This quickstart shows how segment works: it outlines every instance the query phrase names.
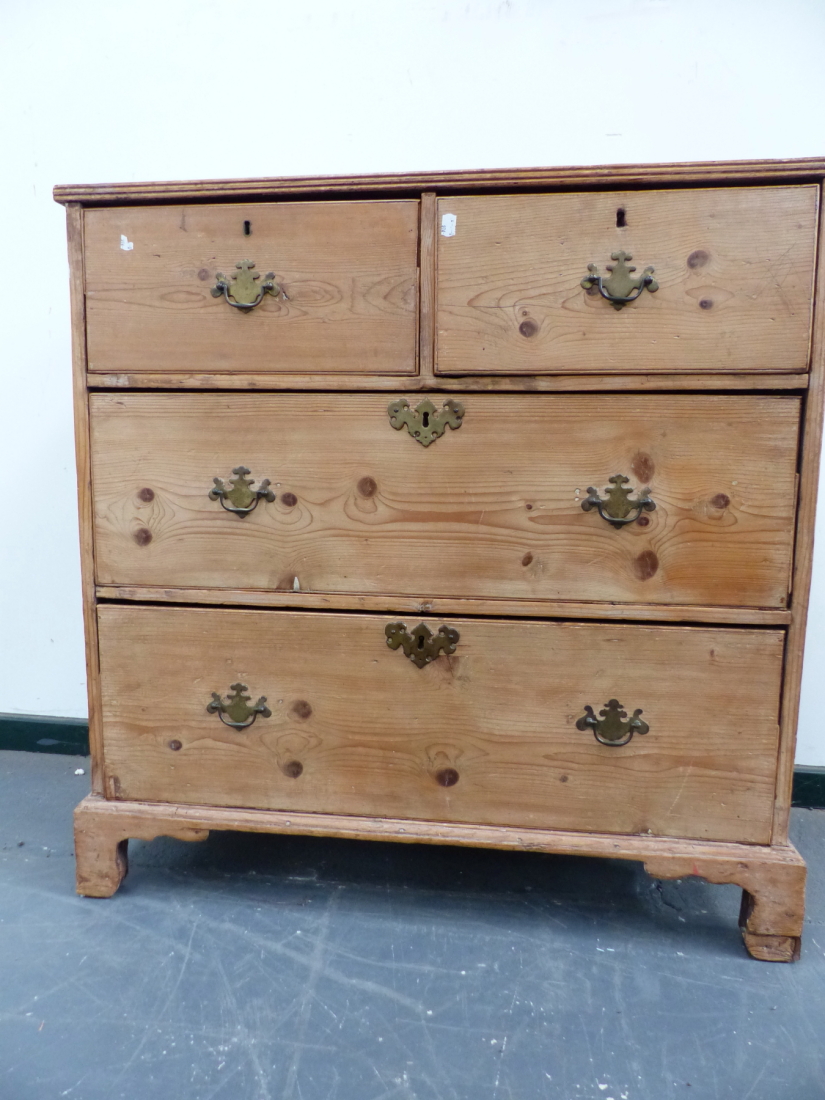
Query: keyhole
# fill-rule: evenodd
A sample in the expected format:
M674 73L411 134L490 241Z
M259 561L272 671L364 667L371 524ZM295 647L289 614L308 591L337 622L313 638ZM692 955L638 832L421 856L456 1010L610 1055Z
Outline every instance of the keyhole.
M422 421L424 427L428 429L429 423L429 413L425 411L423 414Z
M251 235L251 223L248 219L243 222L243 233L247 236Z
M625 209L621 207L617 209L616 218L616 226L620 228L626 227L627 224L626 219L626 214Z
M417 640L417 646L419 650L423 649L424 645L424 638L423 636L419 636Z

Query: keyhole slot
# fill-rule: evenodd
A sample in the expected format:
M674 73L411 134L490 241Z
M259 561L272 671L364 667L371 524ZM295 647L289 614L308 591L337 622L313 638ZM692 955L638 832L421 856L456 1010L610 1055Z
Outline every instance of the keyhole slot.
M245 236L251 235L251 223L248 219L243 222L243 232Z
M417 648L421 651L424 647L424 640L425 640L423 636L419 636L417 640Z
M616 226L619 228L623 228L627 225L625 208L621 207L617 209L616 216Z
M429 426L429 414L426 410L422 417L422 421L423 427L428 428Z

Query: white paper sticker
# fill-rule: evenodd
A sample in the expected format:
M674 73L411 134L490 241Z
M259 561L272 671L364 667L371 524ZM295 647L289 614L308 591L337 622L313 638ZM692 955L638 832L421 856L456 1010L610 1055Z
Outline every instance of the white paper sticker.
M441 235L444 237L453 237L456 233L456 227L457 215L450 213L446 213L442 215L441 224Z
M133 250L134 246L133 242L130 242L125 234L121 234L120 241L120 249L126 251Z

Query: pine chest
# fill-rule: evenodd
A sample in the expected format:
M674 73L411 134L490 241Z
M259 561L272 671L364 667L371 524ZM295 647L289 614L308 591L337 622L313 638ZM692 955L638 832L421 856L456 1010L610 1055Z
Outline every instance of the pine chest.
M774 961L798 957L806 870L787 833L821 432L824 324L815 299L821 160L56 188L68 212L74 339L75 397L94 791L76 810L78 892L108 897L125 875L127 839L168 835L193 840L226 829L477 845L641 860L655 877L698 876L743 887L742 931L750 954Z

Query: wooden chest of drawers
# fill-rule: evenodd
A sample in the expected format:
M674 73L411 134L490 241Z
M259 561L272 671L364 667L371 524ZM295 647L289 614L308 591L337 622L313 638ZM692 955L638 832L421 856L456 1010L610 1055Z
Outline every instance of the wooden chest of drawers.
M76 810L78 892L108 897L125 875L127 839L170 835L196 841L213 829L291 832L598 855L641 860L656 877L696 876L742 886L744 943L756 958L788 961L799 954L806 867L786 838L822 418L823 320L814 297L822 161L58 188L68 210L93 792Z

